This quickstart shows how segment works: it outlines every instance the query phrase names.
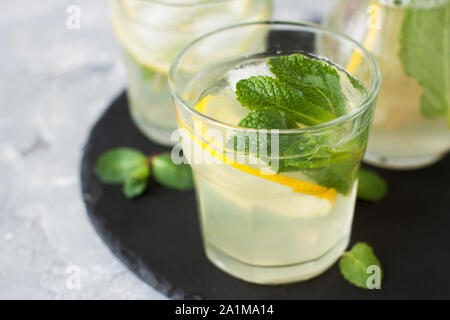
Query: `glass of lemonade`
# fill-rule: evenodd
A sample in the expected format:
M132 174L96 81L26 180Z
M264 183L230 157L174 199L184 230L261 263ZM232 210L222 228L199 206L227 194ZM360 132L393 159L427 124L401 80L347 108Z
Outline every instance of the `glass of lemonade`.
M359 41L374 55L379 64L383 79L375 112L372 133L370 137L365 160L376 165L389 168L407 169L421 167L434 163L444 156L450 148L450 0L344 0L338 2L336 7L331 13L326 24L330 29L342 32Z
M113 25L117 37L123 47L128 75L128 94L131 116L137 126L146 136L159 143L167 145L173 144L170 138L172 131L177 128L167 82L168 69L172 60L179 51L195 38L210 31L227 25L250 21L266 20L270 17L273 0L110 0ZM228 43L217 43L213 45L218 50L226 49ZM243 39L243 46L247 39Z
M199 209L199 216L206 255L215 266L236 277L253 283L276 284L304 280L320 274L334 263L348 245L354 210L359 165L364 153L380 79L376 62L366 50L349 38L314 25L283 22L260 22L232 26L211 33L194 41L179 54L172 65L169 77L184 155L193 169ZM261 109L251 111L243 106L246 94L244 89L259 89L258 81L275 82L276 88L268 86L256 92L260 99L253 97L249 103L257 101L263 104ZM280 61L286 74L290 73L301 85L280 83L270 65ZM355 73L363 76L357 79L343 68L355 53L360 56L360 63ZM253 46L243 48L239 39L250 34L257 34L267 41L257 41ZM346 47L324 57L318 44L320 39L337 48ZM217 49L213 44L226 40L229 48L226 52ZM333 116L318 116L333 106ZM209 50L207 59L202 58L205 48ZM245 88L244 83L255 84Z

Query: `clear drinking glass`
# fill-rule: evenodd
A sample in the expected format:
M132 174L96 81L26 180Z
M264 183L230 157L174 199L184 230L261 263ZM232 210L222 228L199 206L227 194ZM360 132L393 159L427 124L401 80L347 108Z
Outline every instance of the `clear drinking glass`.
M179 125L183 152L194 172L201 227L206 255L213 264L231 275L250 282L265 284L285 283L307 279L319 274L332 265L348 245L355 203L358 168L364 153L380 79L376 62L365 49L349 38L314 25L283 22L264 22L237 25L222 29L195 40L176 57L169 73L169 83L174 99L176 116ZM314 57L322 57L321 39L337 50L324 60L334 63L339 70L341 84L351 108L347 114L330 122L301 129L278 130L248 129L235 124L246 114L236 103L233 87L236 81L258 71L258 63L268 58L299 53ZM355 73L366 91L364 95L354 90L344 69L337 66L345 66L355 54L359 55L360 63ZM242 48L240 38L252 33L265 39L256 41L253 46ZM285 171L290 164L310 159L315 165ZM226 52L217 49L213 43L226 41L229 47ZM297 145L293 151L282 148L288 143ZM244 141L250 141L250 148L242 147ZM256 152L252 146L254 141L260 147ZM202 58L206 47L209 59Z
M171 133L177 127L174 115L167 82L168 69L172 60L179 51L195 38L201 35L223 26L244 22L266 20L271 16L272 0L192 0L188 1L158 0L110 0L113 25L117 37L123 48L128 76L128 95L131 115L136 125L146 136L159 143L167 145L173 144L170 138ZM225 50L228 43L214 43L215 50ZM242 39L243 47L248 39Z
M332 30L343 32L363 44L375 57L379 65L383 79L375 112L372 130L365 159L372 164L383 167L403 169L422 167L434 163L444 156L450 148L450 54L449 49L450 35L450 0L342 0L337 2L336 6L327 19L326 26Z

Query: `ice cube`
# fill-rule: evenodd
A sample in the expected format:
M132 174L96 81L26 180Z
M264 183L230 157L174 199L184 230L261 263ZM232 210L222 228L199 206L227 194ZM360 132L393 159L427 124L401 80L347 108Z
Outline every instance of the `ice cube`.
M236 85L239 80L249 78L253 76L267 76L274 77L270 70L269 65L265 62L260 62L258 63L254 63L239 67L232 70L228 72L227 76L227 80L229 85L235 93L236 90Z

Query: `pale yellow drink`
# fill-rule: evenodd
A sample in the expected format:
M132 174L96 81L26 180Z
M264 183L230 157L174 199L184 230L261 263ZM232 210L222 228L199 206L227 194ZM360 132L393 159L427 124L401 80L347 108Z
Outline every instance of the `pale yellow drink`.
M322 272L336 261L348 244L351 230L357 186L356 175L364 150L371 118L371 110L344 126L320 131L317 135L327 135L326 145L337 150L346 143L354 143L351 151L341 163L350 167L344 176L349 182L347 190L339 192L333 188L318 186L316 176L325 177L331 173L328 165L310 170L276 173L267 162L247 154L245 160L239 161L236 155L227 145L231 134L221 126L210 125L207 120L184 113L181 105L177 105L177 115L180 125L185 131L182 141L183 151L194 173L203 237L207 256L215 265L238 278L257 283L284 283L308 279ZM195 110L215 121L234 126L249 112L236 100L235 87L237 80L262 75L271 75L266 58L245 58L226 64L217 66L197 75L186 90L189 103L196 106ZM342 89L347 99L347 112L353 112L368 97L353 87L344 71L336 68L340 76ZM292 157L300 159L309 155L299 153ZM260 170L268 170L269 174L262 174Z

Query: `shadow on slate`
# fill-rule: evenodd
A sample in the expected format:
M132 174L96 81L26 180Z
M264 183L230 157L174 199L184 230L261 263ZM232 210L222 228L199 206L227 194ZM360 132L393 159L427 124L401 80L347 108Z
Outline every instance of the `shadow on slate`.
M98 157L108 149L123 146L138 148L149 155L167 149L151 142L136 129L129 116L126 96L123 92L112 104L94 127L86 144L81 166L81 177L82 191L89 217L99 235L112 251L124 264L144 281L171 298L182 299L367 299L450 298L450 204L450 156L429 168L412 171L394 171L375 169L388 180L390 190L387 198L378 203L357 202L351 242L365 241L373 246L383 265L385 276L381 290L368 291L353 287L342 278L336 264L319 277L300 283L276 286L264 286L247 283L227 275L208 262L203 252L197 216L197 210L194 192L182 192L167 189L151 182L143 197L128 201L122 194L120 187L103 185L94 174L93 168Z

